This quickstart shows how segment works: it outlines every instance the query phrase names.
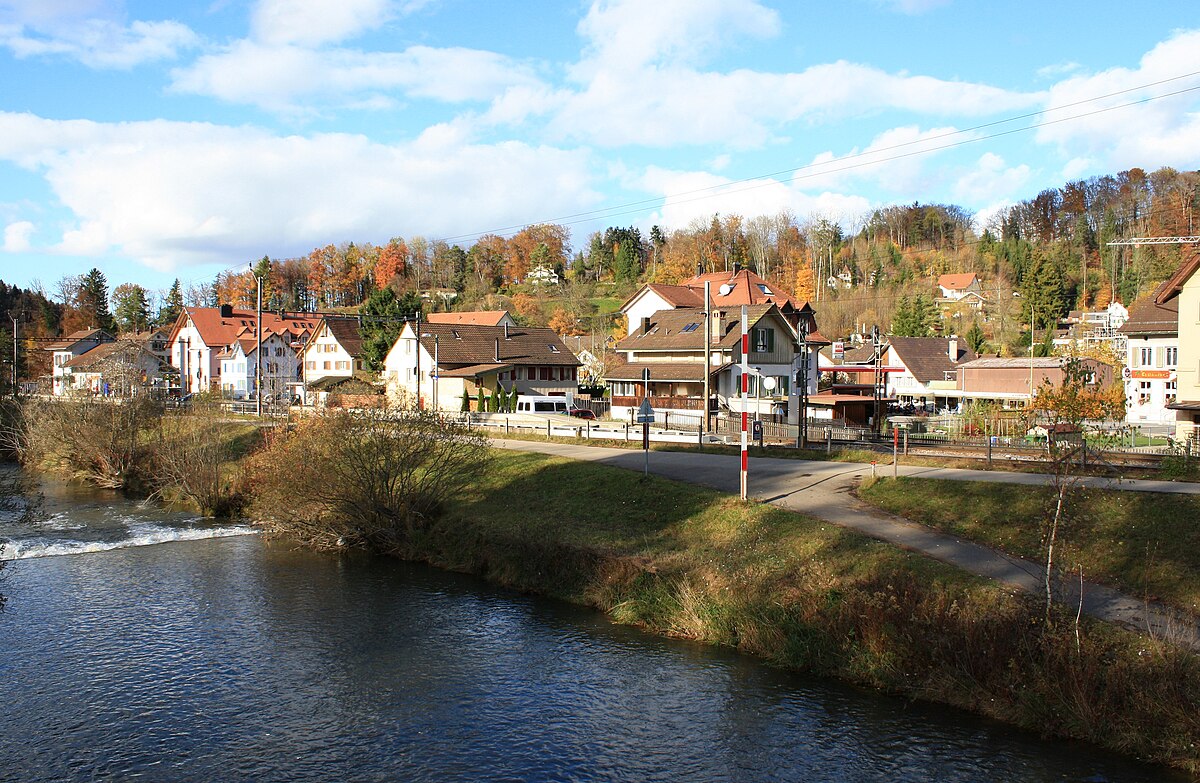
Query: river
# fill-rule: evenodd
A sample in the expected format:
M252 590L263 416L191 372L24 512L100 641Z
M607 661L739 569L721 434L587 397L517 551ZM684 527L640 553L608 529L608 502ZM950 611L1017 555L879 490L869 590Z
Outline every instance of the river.
M644 634L572 606L494 588L478 579L380 558L318 554L262 539L239 526L219 525L133 503L117 496L48 483L50 518L37 526L0 526L12 564L3 587L10 605L0 617L0 781L692 781L1114 781L1184 781L1188 778L1076 743L1052 742L950 709L912 703L770 668L744 656Z

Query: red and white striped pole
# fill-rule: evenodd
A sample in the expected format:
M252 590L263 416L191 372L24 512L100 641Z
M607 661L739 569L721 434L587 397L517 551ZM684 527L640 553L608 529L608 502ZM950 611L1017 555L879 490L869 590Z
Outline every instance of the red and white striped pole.
M741 450L740 491L741 499L746 501L748 494L748 427L749 413L747 408L748 398L749 357L748 307L744 304L741 308L741 328L742 332L741 351L741 389L740 393L741 407Z

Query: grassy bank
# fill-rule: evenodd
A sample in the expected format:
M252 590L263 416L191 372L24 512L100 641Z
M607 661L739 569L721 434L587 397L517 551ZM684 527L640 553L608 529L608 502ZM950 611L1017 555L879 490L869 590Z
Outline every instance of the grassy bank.
M1200 615L1200 498L1194 496L1085 490L1077 493L1070 504L1063 563L1082 566L1085 575L1135 596L1158 600ZM1003 484L902 478L881 480L860 491L861 498L885 510L938 529L1036 562L1043 557L1040 521L1051 507L1053 489Z
M487 476L434 525L411 541L403 555L601 609L617 620L657 632L735 648L783 666L811 671L899 694L959 706L1046 734L1086 739L1123 752L1200 772L1200 718L1193 706L1200 701L1200 661L1197 656L1100 623L1084 621L1078 642L1068 619L1052 632L1039 628L1037 605L956 569L821 522L766 505L746 504L714 491L602 466L525 453L498 452Z

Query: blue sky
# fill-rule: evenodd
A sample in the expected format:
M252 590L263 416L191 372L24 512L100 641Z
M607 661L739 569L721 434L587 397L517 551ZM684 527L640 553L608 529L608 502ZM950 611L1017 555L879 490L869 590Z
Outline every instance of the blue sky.
M53 290L57 279L98 266L110 280L164 289L178 276L186 286L264 256L293 257L323 244L418 236L469 243L479 233L545 221L568 222L576 248L606 224L680 228L718 212L752 216L790 210L800 219L831 218L850 229L873 208L892 203L953 202L976 212L982 222L1003 206L1065 181L1133 167L1200 169L1200 6L1192 0L1154 2L967 2L963 0L845 0L837 3L701 0L494 3L456 0L217 0L209 2L109 0L0 0L0 279Z

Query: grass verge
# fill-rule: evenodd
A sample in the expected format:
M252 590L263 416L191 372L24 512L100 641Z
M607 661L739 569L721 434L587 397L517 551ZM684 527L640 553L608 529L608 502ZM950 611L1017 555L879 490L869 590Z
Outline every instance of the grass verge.
M1085 576L1133 595L1159 601L1200 615L1200 530L1195 523L1200 517L1200 497L1138 492L1115 492L1083 489L1073 492L1068 507L1068 527L1065 532L1062 562L1066 570L1082 566ZM1037 561L1043 558L1041 524L1053 503L1053 489L984 482L967 482L905 477L879 480L859 491L861 498L887 511L1013 555Z
M1068 619L1049 631L1040 625L1037 604L956 569L821 522L767 505L749 504L711 490L597 465L526 453L498 452L485 480L458 501L441 520L412 539L403 555L449 568L481 574L499 583L599 608L616 620L657 632L739 649L786 667L807 670L899 694L959 706L1049 735L1080 738L1136 756L1200 772L1200 658L1173 646L1085 619L1078 640Z

